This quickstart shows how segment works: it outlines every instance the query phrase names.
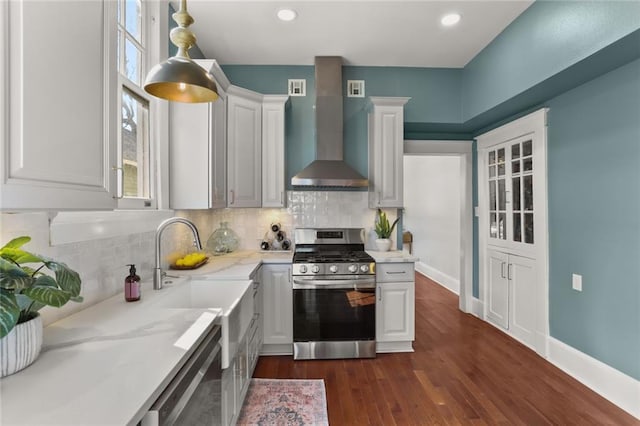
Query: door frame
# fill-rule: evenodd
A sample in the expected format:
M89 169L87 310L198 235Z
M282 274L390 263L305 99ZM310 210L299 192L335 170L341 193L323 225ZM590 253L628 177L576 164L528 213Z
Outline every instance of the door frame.
M516 250L490 246L495 249L530 258L532 252L535 257L539 285L536 292L536 323L534 349L540 356L548 357L549 317L548 226L547 121L548 108L543 108L476 137L478 156L478 246L479 294L483 302L483 319L486 320L488 283L487 252L490 243L487 237L489 230L487 214L488 208L488 189L483 183L487 181L487 162L482 153L490 147L529 135L536 139L533 150L541 150L533 157L538 159L537 171L534 178L534 187L543 188L543 192L534 193L534 212L539 210L540 214L534 220L535 249L530 253L520 253Z
M472 291L473 281L473 212L472 189L472 167L473 163L472 154L472 140L404 140L404 156L456 156L460 158L460 174L461 178L460 199L460 278L459 309L467 314L472 312L473 295Z

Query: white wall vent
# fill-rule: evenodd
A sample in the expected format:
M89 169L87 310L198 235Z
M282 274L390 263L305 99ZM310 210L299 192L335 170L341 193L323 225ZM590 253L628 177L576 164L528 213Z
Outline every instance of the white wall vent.
M347 80L347 97L365 97L365 84L364 80Z
M288 79L288 92L289 96L306 96L306 79Z

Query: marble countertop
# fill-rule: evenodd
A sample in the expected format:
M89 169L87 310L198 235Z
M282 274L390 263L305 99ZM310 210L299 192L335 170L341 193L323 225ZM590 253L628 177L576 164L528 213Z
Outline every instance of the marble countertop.
M166 272L170 275L177 276L196 276L220 280L249 280L262 263L292 263L293 252L269 251L239 251L219 256L212 256L206 264L194 270L170 270Z
M406 252L397 250L383 252L379 251L367 250L367 253L373 257L376 262L383 263L409 263L416 262L420 259Z
M152 290L151 282L144 282L141 301L127 303L120 294L45 327L42 351L37 360L24 370L0 380L2 425L43 425L136 424L191 355L213 323L219 313L219 309L175 309L156 307L156 302L169 293Z
M190 276L219 280L247 280L264 263L291 263L292 252L248 252L233 253L210 259L206 265L194 271L167 271L171 275L180 276L185 278L170 278L161 291L153 291L151 282L143 282L141 301L126 303L122 293L45 327L42 352L36 361L24 370L0 380L0 423L4 425L136 425L193 352L220 313L220 309L178 309L163 307L162 298L171 297L171 289L187 282Z

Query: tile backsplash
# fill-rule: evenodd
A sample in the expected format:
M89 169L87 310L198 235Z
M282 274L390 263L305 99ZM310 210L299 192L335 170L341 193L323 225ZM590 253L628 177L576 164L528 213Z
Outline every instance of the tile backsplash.
M70 302L61 308L44 307L40 312L46 325L117 294L123 291L123 282L128 272L127 264L135 262L138 273L145 282L151 279L155 255L154 232L142 232L119 236L50 246L49 215L45 212L28 213L0 213L0 246L17 236L28 235L33 239L24 248L28 251L50 257L65 263L81 275L83 303ZM375 218L375 210L368 208L368 194L364 192L312 191L289 191L287 207L279 209L257 208L175 211L175 215L189 218L197 225L203 245L214 230L220 226L220 222L226 221L239 237L241 250L258 250L263 237L272 222L279 222L288 236L293 237L293 230L298 227L361 227L366 229L370 236ZM163 232L161 249L163 257L171 252L192 250L192 238L188 228L182 225L172 225ZM390 220L395 216L395 210L389 210Z
M234 230L240 239L240 249L249 250L259 249L259 245L272 222L279 222L288 236L292 236L294 228L305 227L351 227L364 228L368 231L373 227L375 216L375 210L368 208L368 193L351 191L287 191L287 207L279 209L273 208L268 209L244 208L240 209L200 210L177 211L176 215L187 217L195 223L200 233L201 238L204 245L213 231L219 227L221 222L228 222L230 228ZM189 239L188 230L184 229L182 238ZM390 213L390 218L396 215L394 211Z
M79 273L82 280L81 296L85 299L82 303L69 302L60 308L43 307L40 311L45 325L49 324L117 294L123 291L124 278L129 274L127 264L135 262L139 276L150 278L153 267L154 253L154 232L147 232L109 238L53 246L49 245L49 219L47 213L1 213L0 218L0 241L1 245L18 236L27 235L33 239L22 248L28 251L49 257L64 263Z

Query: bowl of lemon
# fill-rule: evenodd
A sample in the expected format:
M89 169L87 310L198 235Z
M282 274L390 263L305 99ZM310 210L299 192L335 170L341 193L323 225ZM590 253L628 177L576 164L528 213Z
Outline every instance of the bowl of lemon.
M183 270L194 269L198 268L203 265L208 261L209 257L205 254L201 252L192 252L176 259L176 260L169 265L171 269Z

